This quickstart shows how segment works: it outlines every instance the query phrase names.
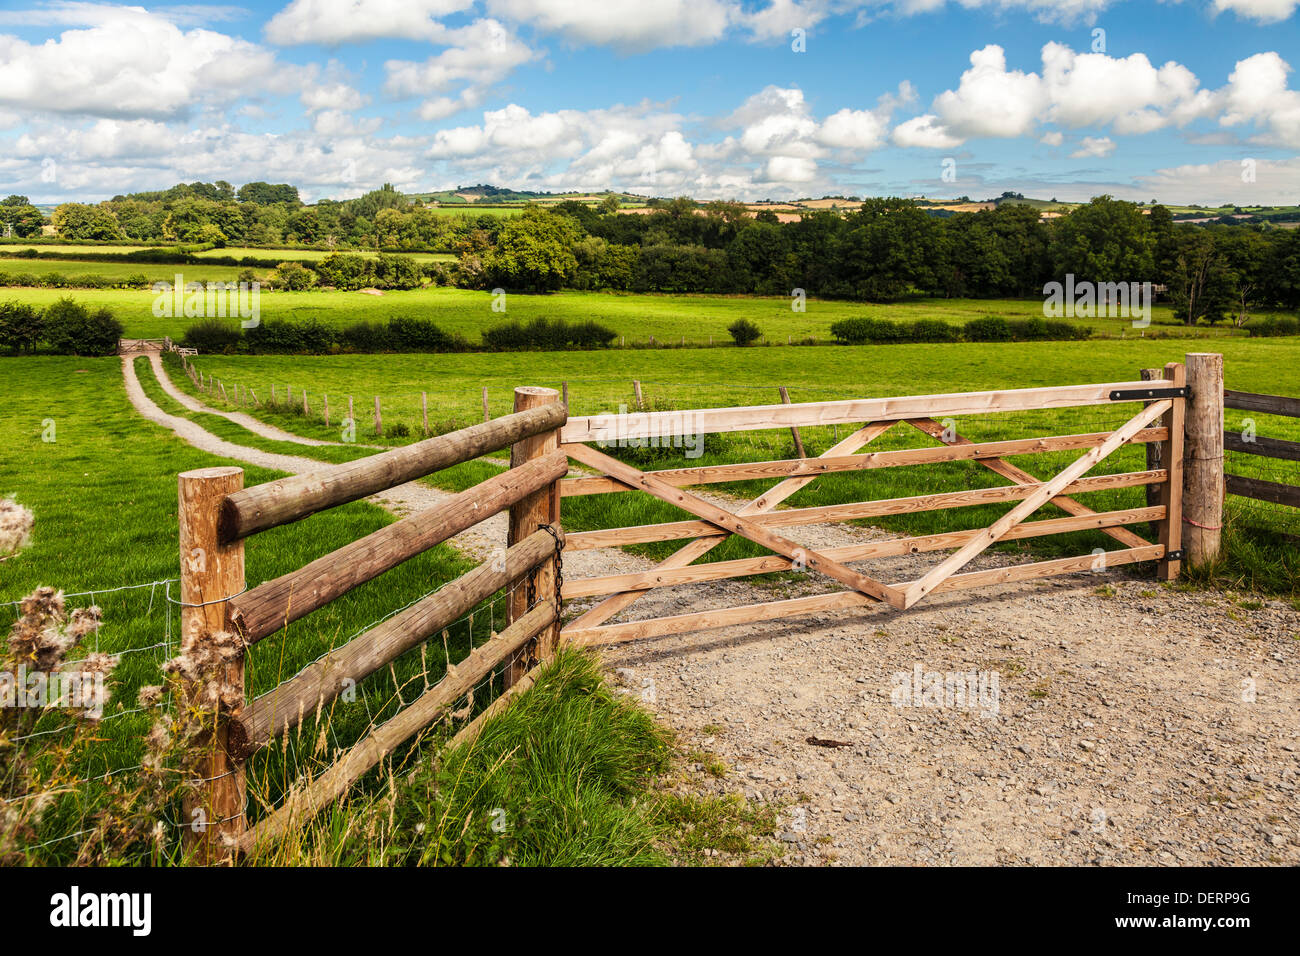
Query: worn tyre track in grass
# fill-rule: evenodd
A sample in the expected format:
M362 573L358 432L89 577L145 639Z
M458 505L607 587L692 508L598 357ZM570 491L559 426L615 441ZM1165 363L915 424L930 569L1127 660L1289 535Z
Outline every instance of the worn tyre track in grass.
M122 370L127 397L141 416L172 431L192 446L216 455L291 474L307 473L326 467L325 463L310 458L270 452L230 442L213 434L194 422L167 413L146 395L135 372L133 355L122 355ZM403 516L426 509L448 497L447 493L414 480L366 499L399 516ZM215 411L176 390L162 369L157 352L150 354L151 365L157 378L169 395L195 411L218 414L243 426L245 418L259 426L249 430L265 437L317 446L331 443L305 439L255 421L250 416ZM507 520L505 514L498 514L454 537L452 543L475 558L484 559L503 546L506 538Z
M243 427L253 433L272 440L290 442L307 446L340 446L344 443L310 438L295 434L265 423L246 413L224 411L208 405L192 397L176 387L165 370L161 358L161 352L150 350L143 353L147 355L156 378L167 395L183 406L193 411L217 415ZM354 445L363 448L380 448L384 446L366 445Z

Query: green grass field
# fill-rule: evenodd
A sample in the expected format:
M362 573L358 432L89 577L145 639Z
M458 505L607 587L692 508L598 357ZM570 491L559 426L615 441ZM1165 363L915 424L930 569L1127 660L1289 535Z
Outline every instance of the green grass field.
M199 258L249 257L280 261L316 261L331 254L329 250L307 249L281 249L254 247L226 246L195 253ZM384 250L385 253L407 256L421 263L456 260L452 253L411 252ZM360 255L369 258L376 258L379 252L369 249L339 249L342 254Z
M840 319L864 316L901 321L937 319L959 324L981 316L1016 318L1042 317L1041 300L926 299L884 304L808 299L805 312L793 312L788 298L775 297L565 292L543 295L507 294L504 313L493 310L494 297L490 293L441 287L373 294L340 291L262 292L260 302L262 319L317 320L335 326L363 320L376 322L398 317L424 317L477 343L481 331L507 320L542 317L598 321L617 333L625 346L668 345L699 345L730 343L727 327L740 317L757 322L768 345L831 340L830 326ZM110 308L125 327L127 337L178 339L194 320L160 318L153 315L154 294L148 290L71 290L73 297L90 305ZM1100 336L1129 338L1156 335L1188 335L1186 328L1174 321L1168 306L1156 306L1149 330L1132 329L1129 320L1113 318L1076 319L1074 324L1089 325ZM44 307L70 290L32 288L0 288L0 301L22 301ZM123 269L122 275L145 273L170 282L179 271L191 282L190 267L108 266L112 270ZM1198 327L1194 335L1212 337L1245 336L1244 330ZM240 270L214 269L211 277L233 277Z
M12 276L33 275L40 279L52 274L77 277L91 275L119 282L136 282L141 276L150 284L161 281L172 283L178 273L185 275L183 282L231 282L237 279L242 267L215 265L195 266L99 261L0 258L0 272ZM0 288L0 300L21 297L28 290L24 287ZM85 296L90 290L55 290ZM267 273L271 270L258 270Z

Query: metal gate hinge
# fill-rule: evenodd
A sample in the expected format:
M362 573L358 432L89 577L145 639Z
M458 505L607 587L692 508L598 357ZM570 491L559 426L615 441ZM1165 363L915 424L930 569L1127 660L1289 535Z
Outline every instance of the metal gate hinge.
M1189 389L1185 387L1180 387L1115 390L1111 391L1109 398L1113 401L1155 400L1174 398L1189 398Z
M1164 556L1164 560L1169 561L1182 561L1185 557L1185 549L1175 549L1177 550L1167 551Z

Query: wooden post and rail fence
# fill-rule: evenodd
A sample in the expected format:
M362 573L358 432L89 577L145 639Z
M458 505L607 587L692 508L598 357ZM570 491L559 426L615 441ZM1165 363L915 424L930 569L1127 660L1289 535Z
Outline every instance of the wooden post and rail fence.
M451 709L478 681L500 669L507 691L453 741L476 734L483 721L534 680L535 668L561 646L597 645L836 610L908 609L932 594L1099 569L1151 560L1162 580L1177 577L1182 562L1212 562L1218 552L1224 490L1222 358L1197 353L1134 381L796 404L783 389L780 404L673 411L638 410L629 414L571 417L557 390L518 387L512 414L368 457L244 489L241 468L207 469L180 475L182 590L186 623L207 633L234 632L247 647L502 510L510 513L503 557L481 565L365 632L218 721L205 777L189 809L212 825L189 836L197 860L212 861L274 842L340 797L356 780ZM250 827L244 817L244 761L360 682L503 590L508 589L509 625L454 666L442 680L350 748L321 776L292 789L284 803ZM244 588L244 544L256 534L509 447L511 468L277 578ZM1007 482L999 486L815 506L777 507L823 475L973 461ZM643 471L595 446L683 434L683 426L698 434L764 430L787 432L795 439L796 458ZM610 621L655 589L793 570L817 572L842 586L829 593L621 622ZM857 543L815 551L786 536L789 527L1007 502L1010 508L988 527ZM1104 431L980 441L960 435L947 419L1091 406L1122 406L1124 422ZM560 526L562 498L640 492L684 510L686 520L564 533ZM1097 530L1116 541L1111 551L972 570L966 567L996 543ZM684 545L649 571L560 578L561 552L673 540ZM910 580L886 581L850 565L877 558L944 551L929 570ZM714 483L771 479L765 492L732 512L691 490ZM1081 493L1129 487L1148 488L1145 505L1097 512L1075 497ZM1090 471L1128 444L1147 446L1145 470L1091 475ZM1074 451L1081 454L1053 476L1039 478L1008 458ZM767 556L698 563L733 534L766 548ZM1293 401L1228 392L1228 404L1283 414L1299 411ZM845 425L856 429L816 456L806 449L807 429ZM871 451L866 446L896 428L929 443L899 450ZM565 623L562 602L569 598L599 599L583 613ZM1300 444L1267 442L1260 452L1296 459ZM1049 503L1063 514L1027 521ZM225 677L242 688L242 663ZM1153 527L1154 541L1137 534Z

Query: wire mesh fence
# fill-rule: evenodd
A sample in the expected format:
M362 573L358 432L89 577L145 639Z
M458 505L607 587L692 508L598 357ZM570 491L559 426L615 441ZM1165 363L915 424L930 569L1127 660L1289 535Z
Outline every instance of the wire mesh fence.
M175 707L170 695L162 695L158 706L142 706L138 701L140 688L165 682L163 665L179 651L179 580L166 579L63 594L68 609L97 605L103 613L103 625L87 643L86 652L109 654L116 662L109 687L111 694L101 716L91 724L79 724L57 706L45 705L22 733L0 735L0 823L9 831L30 822L30 836L19 849L29 862L70 863L82 857L87 841L103 838L105 821L122 808L113 805L147 768L146 739L153 721L171 721ZM280 801L294 783L318 775L343 752L410 702L445 679L457 662L504 627L512 589L503 590L358 685L355 691L309 717L247 762L248 802L242 813L253 820ZM478 681L442 721L424 732L446 737L484 710L501 692L508 659ZM176 849L184 829L196 823L183 819L179 800L156 807L160 844ZM324 658L347 641L437 593L439 584L348 633L335 633L315 660ZM281 666L283 649L268 641L246 654L249 673ZM7 633L22 616L22 599L0 601L0 625ZM41 789L28 790L19 763L37 766ZM392 758L400 763L419 751L414 743ZM78 666L75 658L66 662L67 669Z

